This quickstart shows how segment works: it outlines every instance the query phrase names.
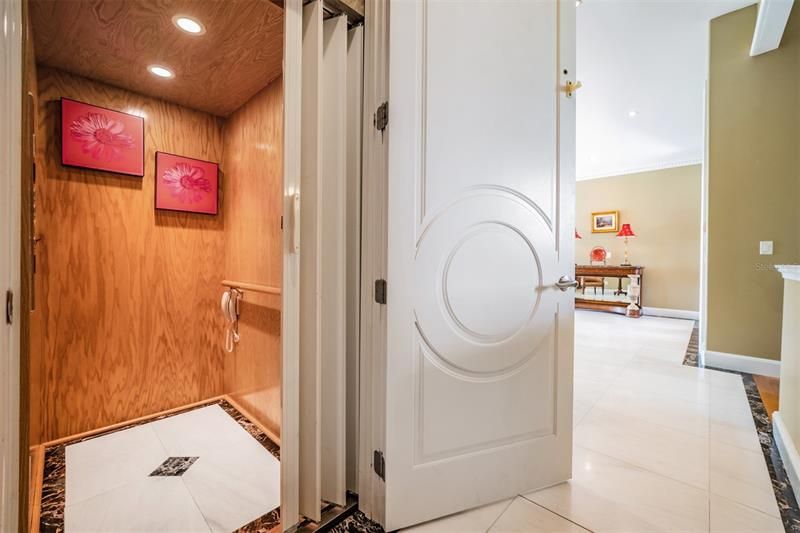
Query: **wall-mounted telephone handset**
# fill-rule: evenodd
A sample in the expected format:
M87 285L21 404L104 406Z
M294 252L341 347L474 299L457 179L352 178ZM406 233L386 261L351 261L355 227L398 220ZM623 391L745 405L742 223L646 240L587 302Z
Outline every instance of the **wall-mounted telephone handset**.
M239 342L238 322L239 316L239 303L242 297L242 292L234 288L231 288L223 293L221 301L221 309L226 321L226 329L224 345L227 352L233 352L235 343Z

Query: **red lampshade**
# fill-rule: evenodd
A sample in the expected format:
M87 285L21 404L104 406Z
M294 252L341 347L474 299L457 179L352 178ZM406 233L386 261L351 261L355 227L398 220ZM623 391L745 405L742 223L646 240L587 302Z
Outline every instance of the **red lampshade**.
M577 232L577 229L575 229L575 238L578 239L582 239L581 235Z
M616 235L618 237L637 237L631 228L630 224L626 223L621 225L622 226L620 230Z

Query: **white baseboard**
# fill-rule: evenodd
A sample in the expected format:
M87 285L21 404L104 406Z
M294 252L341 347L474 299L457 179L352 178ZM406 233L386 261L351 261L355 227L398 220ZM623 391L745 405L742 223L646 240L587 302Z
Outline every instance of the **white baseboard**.
M644 315L651 316L657 316L662 317L695 320L699 320L699 312L686 310L662 308L648 307L643 307L642 310Z
M756 357L705 350L702 355L705 366L715 367L723 369L773 377L779 377L780 373L780 361L761 358Z
M773 435L786 472L797 500L800 501L800 456L788 429L783 421L779 411L775 411L772 416L773 430Z

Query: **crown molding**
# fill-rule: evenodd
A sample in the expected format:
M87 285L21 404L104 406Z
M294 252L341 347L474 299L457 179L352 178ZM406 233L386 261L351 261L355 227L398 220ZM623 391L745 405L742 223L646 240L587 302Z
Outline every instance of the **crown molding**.
M606 172L602 173L576 177L576 181L584 181L622 176L626 175L663 170L680 167L697 165L704 163L702 158L674 161L667 161L656 163L652 165L637 167L626 167L613 172Z

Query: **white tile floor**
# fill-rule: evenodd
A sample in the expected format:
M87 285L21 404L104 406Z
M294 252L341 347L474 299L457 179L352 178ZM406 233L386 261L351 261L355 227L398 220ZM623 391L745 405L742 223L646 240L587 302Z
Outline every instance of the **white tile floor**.
M576 312L573 479L567 483L411 528L415 532L526 532L597 531L620 532L675 531L777 532L784 531L740 376L681 365L693 325L692 321L647 317L635 320L616 315L584 311Z
M66 482L65 533L134 531L207 532L231 532L280 506L280 462L216 404L72 445L66 447ZM166 477L148 476L168 457L199 457L182 476Z

